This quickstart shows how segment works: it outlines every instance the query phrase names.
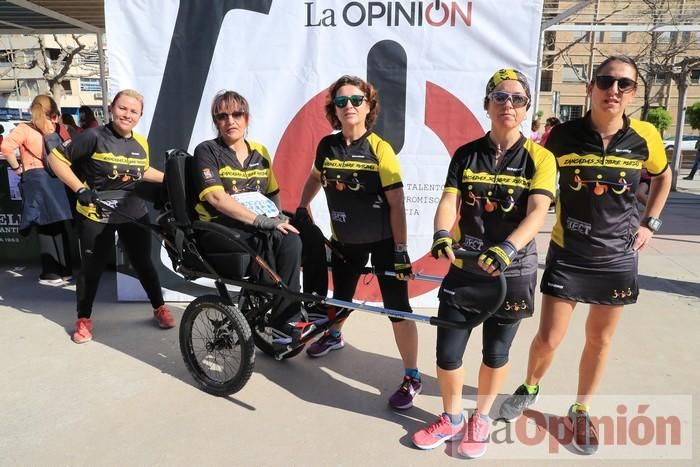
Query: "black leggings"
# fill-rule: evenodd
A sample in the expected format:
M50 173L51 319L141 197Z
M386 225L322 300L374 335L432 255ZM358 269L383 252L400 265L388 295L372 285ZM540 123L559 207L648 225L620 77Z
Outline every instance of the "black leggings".
M101 275L105 267L110 252L114 247L114 231L118 232L120 241L128 258L138 275L138 279L146 292L150 302L154 309L160 307L164 302L158 274L150 259L151 251L151 234L135 223L104 224L80 217L78 221L82 264L77 283L77 310L79 318L87 318L91 316L93 303L96 295ZM139 218L138 223L148 223L148 215Z
M510 348L519 326L520 320L506 319L493 316L483 321L483 336L482 363L491 368L500 368L508 362ZM437 343L436 354L438 367L444 370L454 370L462 367L462 358L469 338L473 328L463 330L451 329L439 327L437 331ZM438 313L438 318L456 321L465 321L465 316L461 311L441 304Z
M333 240L331 245L342 255L342 259L336 252L333 252L331 263L334 288L333 298L341 300L352 300L360 277L359 271L365 266L370 256L372 264L378 271L394 271L393 256L394 245L392 238L377 242L364 244L351 244L343 243ZM402 281L390 276L378 275L378 280L384 307L412 313L408 295L408 285L406 281ZM403 321L402 319L390 317L391 322Z
M52 278L46 276L54 276L67 277L72 275L72 265L69 232L69 221L61 221L49 224L37 226L37 232L41 261L41 278Z

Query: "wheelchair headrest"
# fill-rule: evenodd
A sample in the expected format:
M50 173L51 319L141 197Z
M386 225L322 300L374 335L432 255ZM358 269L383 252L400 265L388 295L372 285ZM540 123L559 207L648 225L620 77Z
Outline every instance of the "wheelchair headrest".
M167 198L176 224L181 227L189 227L197 217L194 209L196 202L196 196L192 182L188 174L193 169L194 157L181 149L171 149L166 152L166 158L163 184L166 188L167 192Z

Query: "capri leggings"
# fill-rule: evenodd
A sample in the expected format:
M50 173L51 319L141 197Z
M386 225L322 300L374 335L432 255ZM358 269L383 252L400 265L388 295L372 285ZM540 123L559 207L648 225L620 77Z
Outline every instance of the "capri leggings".
M370 256L372 264L376 269L382 271L386 270L393 271L393 256L394 246L392 238L377 242L362 244L351 244L343 243L333 240L332 245L341 254L342 258L334 252L331 260L334 289L333 298L341 300L352 300L361 274L356 272L365 266ZM378 280L384 306L398 311L412 312L408 296L408 286L406 281L401 281L393 277L378 275ZM399 322L403 319L390 317L391 322Z
M110 252L114 245L114 231L118 232L120 241L154 309L164 304L162 292L157 272L151 261L151 234L135 223L107 224L96 222L80 216L79 221L79 230L81 257L82 263L77 282L77 310L79 318L90 318L101 275L105 267ZM137 221L141 223L149 223L147 215Z
M502 368L508 361L510 348L519 326L521 319L508 319L492 316L483 322L483 338L482 361L485 365L491 368ZM462 358L469 338L473 328L462 330L443 328L439 327L437 333L437 364L439 368L446 370L454 370L462 367ZM460 311L450 307L445 307L441 304L438 313L438 318L456 321L464 321L464 314Z

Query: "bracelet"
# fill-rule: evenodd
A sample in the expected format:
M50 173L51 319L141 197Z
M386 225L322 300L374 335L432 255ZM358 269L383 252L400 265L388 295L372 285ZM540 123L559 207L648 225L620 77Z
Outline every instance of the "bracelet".
M15 171L21 168L21 165L17 165L16 167L12 167L10 166L11 169Z

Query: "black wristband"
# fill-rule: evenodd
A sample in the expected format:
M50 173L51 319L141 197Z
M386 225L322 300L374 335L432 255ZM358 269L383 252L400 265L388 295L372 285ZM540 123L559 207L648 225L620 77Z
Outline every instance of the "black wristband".
M11 169L16 171L17 170L22 166L20 165L15 166L17 167L12 167L10 166Z

